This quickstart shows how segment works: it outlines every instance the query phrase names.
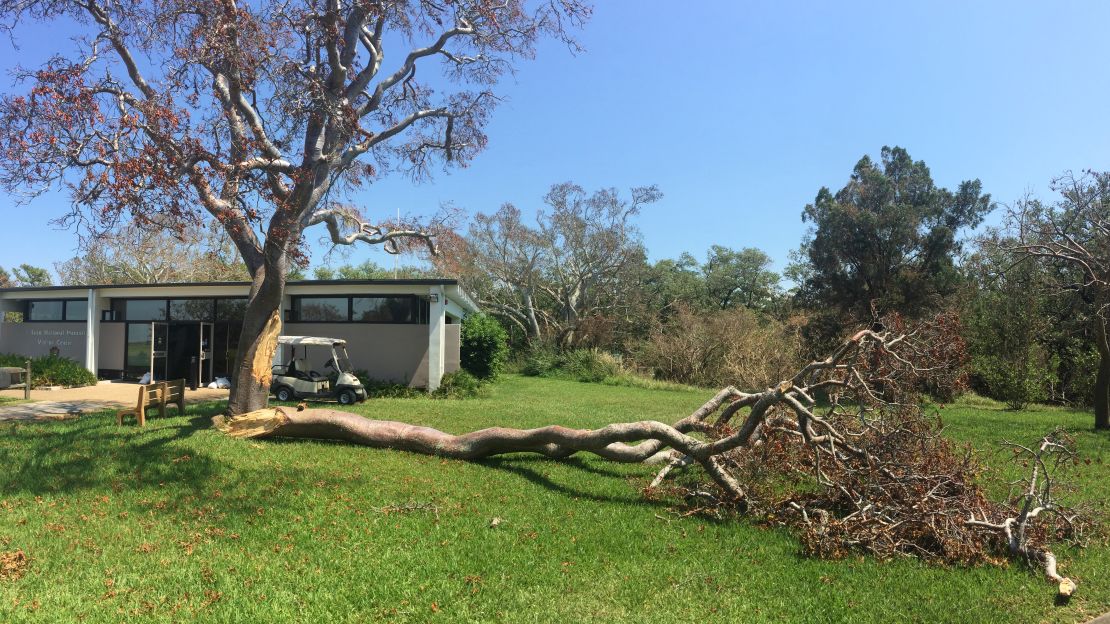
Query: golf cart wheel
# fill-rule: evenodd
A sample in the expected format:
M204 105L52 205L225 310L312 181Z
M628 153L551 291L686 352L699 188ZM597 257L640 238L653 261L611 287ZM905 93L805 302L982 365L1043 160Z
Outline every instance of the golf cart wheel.
M348 390L344 390L339 393L338 398L339 403L343 405L351 405L355 403L357 398L353 391Z
M293 394L291 390L287 387L281 387L276 391L275 395L278 400L284 402L293 400Z

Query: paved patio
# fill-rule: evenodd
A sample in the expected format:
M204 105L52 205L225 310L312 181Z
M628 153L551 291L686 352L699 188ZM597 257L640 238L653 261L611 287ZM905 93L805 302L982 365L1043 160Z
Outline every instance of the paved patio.
M134 406L137 400L138 384L103 382L95 386L58 390L31 390L31 402L16 405L0 406L0 420L40 421L63 420L77 417L81 415ZM199 388L195 391L185 390L185 400L187 404L215 400L227 400L230 391L224 389ZM23 389L0 391L0 397L23 400Z

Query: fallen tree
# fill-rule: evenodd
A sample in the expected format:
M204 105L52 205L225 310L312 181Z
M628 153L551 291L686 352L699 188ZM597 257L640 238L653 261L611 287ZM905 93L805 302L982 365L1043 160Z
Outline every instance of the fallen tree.
M1001 554L1039 565L1063 597L1072 595L1076 583L1059 573L1049 542L1076 537L1083 527L1078 515L1059 503L1055 472L1075 457L1068 435L1056 430L1032 446L1012 445L1015 457L1033 465L1020 493L1003 502L990 502L978 481L982 470L970 451L959 452L941 433L941 422L925 412L916 390L951 375L948 349L936 346L938 322L907 330L895 319L890 330L881 324L854 334L827 358L807 364L792 377L757 393L726 387L694 412L671 425L652 420L611 424L597 429L575 429L554 425L528 430L498 427L457 435L430 428L392 421L380 421L337 410L268 408L230 417L216 417L214 425L231 436L247 438L281 437L327 439L464 460L477 460L501 454L529 452L559 460L584 451L617 462L658 462L664 464L645 491L654 496L668 487L695 500L700 509L754 511L800 530L804 546L815 555L834 558L858 550L882 557L905 555L946 563L967 564L996 561ZM713 483L669 486L668 478L687 466L700 466Z

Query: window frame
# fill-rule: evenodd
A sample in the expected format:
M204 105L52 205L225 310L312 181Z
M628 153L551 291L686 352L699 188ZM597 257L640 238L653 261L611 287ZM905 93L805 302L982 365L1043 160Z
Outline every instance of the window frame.
M70 303L80 303L84 305L87 313L87 299L71 298L39 298L40 299L26 299L23 311L23 322L30 323L62 323L66 322L79 323L83 323L87 322L87 318L75 319L72 320L67 318L67 312ZM61 319L31 319L31 311L33 303L61 303Z
M110 319L101 319L101 322L127 323L131 322L148 323L152 322L165 323L242 323L242 319L232 320L217 317L219 310L218 302L226 300L247 302L249 297L233 296L179 296L177 297L112 297L107 311L117 312L117 306L122 306L122 314L116 314ZM203 300L211 302L211 318L203 320L191 320L173 319L171 311L171 301ZM126 306L127 301L162 301L165 307L166 317L162 319L127 319Z
M295 320L290 322L317 323L350 323L352 318L352 297L346 295L337 294L333 295L305 295L291 296L290 301L292 316ZM302 304L303 300L311 300L314 299L346 300L345 320L301 320Z
M324 295L291 295L290 300L290 308L287 315L287 323L316 323L378 325L427 325L429 321L428 301L426 296L418 294L380 294L368 293L338 294ZM354 319L354 306L353 302L355 298L364 299L387 299L391 298L412 300L416 306L415 321L407 322L385 321L367 321ZM300 318L301 306L301 301L305 299L343 299L347 299L347 307L346 320L321 321L317 320L304 320Z

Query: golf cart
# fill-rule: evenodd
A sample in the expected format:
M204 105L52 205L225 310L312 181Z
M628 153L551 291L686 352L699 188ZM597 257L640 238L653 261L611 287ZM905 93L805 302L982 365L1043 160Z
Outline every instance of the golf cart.
M335 400L344 405L348 405L366 400L367 394L363 385L353 373L347 354L345 340L320 337L282 336L278 338L278 348L275 355L276 364L272 368L271 394L281 401L289 401L294 399ZM333 382L332 377L313 370L308 357L309 347L328 347L332 356L323 366L333 369L336 375ZM285 363L286 348L288 348L288 364Z

